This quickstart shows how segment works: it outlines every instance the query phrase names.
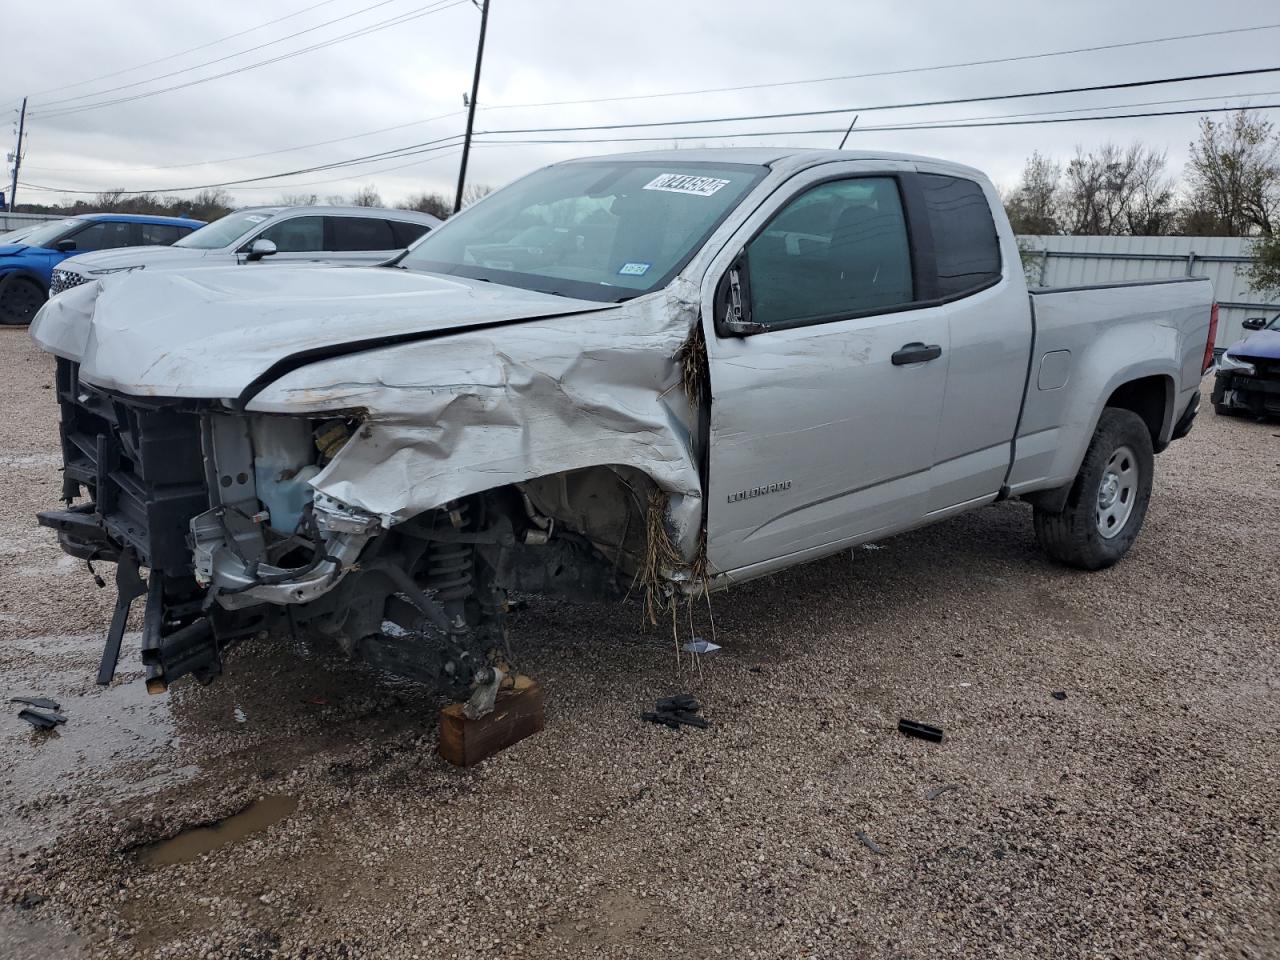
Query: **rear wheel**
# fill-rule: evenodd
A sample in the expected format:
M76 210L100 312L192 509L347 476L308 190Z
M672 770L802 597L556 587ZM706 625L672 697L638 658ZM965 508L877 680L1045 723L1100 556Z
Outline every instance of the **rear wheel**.
M45 290L31 278L15 274L11 274L0 281L0 323L7 325L20 325L29 324L47 298Z
M1131 411L1108 407L1103 413L1063 510L1055 513L1036 507L1033 520L1038 543L1052 558L1070 566L1092 570L1109 567L1125 555L1139 534L1149 502L1154 468L1154 456L1150 434L1144 421Z

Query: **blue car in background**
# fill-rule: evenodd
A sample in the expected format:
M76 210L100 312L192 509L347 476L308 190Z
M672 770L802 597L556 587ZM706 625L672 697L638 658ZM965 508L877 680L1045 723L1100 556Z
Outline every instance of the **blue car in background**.
M1280 416L1280 314L1268 321L1264 316L1244 320L1243 328L1251 333L1244 339L1231 345L1218 360L1212 399L1216 414L1227 416L1249 415L1260 416Z
M28 324L48 297L53 268L68 257L87 252L137 246L169 245L203 225L202 221L185 218L123 214L92 214L54 221L35 227L16 241L0 245L0 324Z

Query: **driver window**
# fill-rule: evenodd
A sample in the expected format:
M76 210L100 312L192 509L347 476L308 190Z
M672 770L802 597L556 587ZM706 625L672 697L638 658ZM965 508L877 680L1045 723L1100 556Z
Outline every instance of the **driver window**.
M274 243L279 253L302 252L317 252L324 249L324 218L317 216L304 216L291 218L272 224L253 239L266 239Z
M818 185L792 200L747 246L752 321L766 325L831 320L912 302L913 292L909 243L901 201L895 180L885 176L834 181Z

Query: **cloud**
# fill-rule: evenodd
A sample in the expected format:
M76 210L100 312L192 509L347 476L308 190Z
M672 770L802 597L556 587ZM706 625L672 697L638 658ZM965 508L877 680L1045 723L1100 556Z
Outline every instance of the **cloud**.
M477 124L479 130L655 120L829 108L1053 88L1270 65L1278 30L988 66L706 95L538 108L498 109L496 105L636 94L896 69L1243 26L1269 20L1261 6L1222 9L1182 0L1056 5L983 2L943 5L709 0L697 5L667 0L636 4L493 0ZM50 36L48 12L28 3L5 13L10 35L32 40L6 46L5 104L33 94L23 181L84 189L163 189L258 176L328 163L462 132L462 115L352 140L256 158L174 169L147 169L275 151L459 111L470 84L479 13L467 4L235 76L129 103L60 116L40 117L40 103L135 81L240 50L369 6L371 0L342 0L198 52L84 86L38 95L42 91L165 56L309 6L305 0L266 12L260 2L226 0L210 5L60 0L56 44L39 39ZM1197 118L1189 117L948 131L853 132L849 147L940 155L985 169L999 182L1012 182L1032 149L1064 158L1078 145L1139 139L1169 153L1171 170L1180 171ZM346 193L371 183L390 201L424 189L451 192L459 157L445 152L290 178L232 192L242 203L262 202L288 192ZM858 126L1280 90L1279 75L1080 95L864 114ZM498 185L542 164L573 156L668 144L477 145L469 180ZM240 58L162 82L172 84L275 55L422 7L426 0L394 0L381 8ZM833 117L708 126L700 131L842 127L846 119ZM726 142L835 146L840 135L792 136ZM52 196L27 189L21 200Z

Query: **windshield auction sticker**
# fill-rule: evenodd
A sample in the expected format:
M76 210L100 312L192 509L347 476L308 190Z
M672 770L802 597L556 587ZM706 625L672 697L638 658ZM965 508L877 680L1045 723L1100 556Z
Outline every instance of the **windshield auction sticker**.
M729 180L714 178L675 174L661 174L645 185L643 189L678 193L709 197L730 183Z

